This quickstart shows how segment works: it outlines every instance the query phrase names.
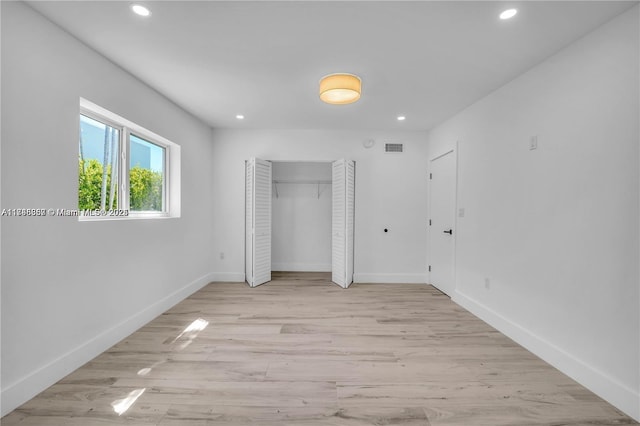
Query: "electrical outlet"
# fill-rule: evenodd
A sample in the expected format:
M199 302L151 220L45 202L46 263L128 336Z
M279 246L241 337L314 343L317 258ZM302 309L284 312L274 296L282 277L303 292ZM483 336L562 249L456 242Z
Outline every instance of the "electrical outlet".
M220 256L219 254L221 260L224 260L225 256L224 252L220 252Z
M458 217L462 217L461 218L465 216L465 209L463 208L459 208L458 211Z
M490 283L490 279L489 278L485 278L485 289L489 290L491 285Z

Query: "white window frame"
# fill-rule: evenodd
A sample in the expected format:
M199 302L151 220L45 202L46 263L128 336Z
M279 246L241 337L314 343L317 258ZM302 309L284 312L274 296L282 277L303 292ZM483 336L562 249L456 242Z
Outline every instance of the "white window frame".
M85 99L80 98L80 114L96 120L119 130L119 164L118 210L128 210L128 215L96 215L86 216L79 213L78 220L83 221L118 220L137 219L155 219L180 217L180 146L173 142L153 132L99 106ZM129 190L130 134L152 143L165 149L164 158L163 206L162 211L131 211Z

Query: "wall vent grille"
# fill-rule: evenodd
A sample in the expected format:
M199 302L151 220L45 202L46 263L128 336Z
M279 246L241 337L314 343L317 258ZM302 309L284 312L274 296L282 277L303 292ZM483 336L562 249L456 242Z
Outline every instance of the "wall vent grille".
M403 151L403 144L399 143L386 143L385 146L385 152L388 153L402 153Z

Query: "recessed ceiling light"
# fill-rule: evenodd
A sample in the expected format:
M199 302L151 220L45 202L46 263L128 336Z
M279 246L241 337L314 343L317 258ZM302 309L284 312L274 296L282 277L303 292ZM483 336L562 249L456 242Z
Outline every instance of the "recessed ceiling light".
M144 6L137 4L135 4L131 6L132 11L137 14L137 15L146 17L150 15L151 13L149 9Z
M504 11L499 15L500 19L504 20L509 19L513 17L517 14L517 10L515 9L508 9Z
M237 117L236 118L239 120L241 120L245 118L244 115L239 114L235 116Z
M398 116L397 119L399 121L403 121L407 118L404 116Z

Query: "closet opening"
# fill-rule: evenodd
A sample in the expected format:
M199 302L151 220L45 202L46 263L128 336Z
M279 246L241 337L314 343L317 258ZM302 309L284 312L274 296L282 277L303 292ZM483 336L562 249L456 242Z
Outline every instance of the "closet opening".
M344 159L328 162L267 161L252 157L246 163L245 210L245 279L250 286L254 287L271 281L271 271L294 272L331 272L331 280L345 289L353 282L355 185L355 162Z
M272 164L272 252L271 265L272 271L294 272L331 272L332 182L332 167L330 162L274 162Z

